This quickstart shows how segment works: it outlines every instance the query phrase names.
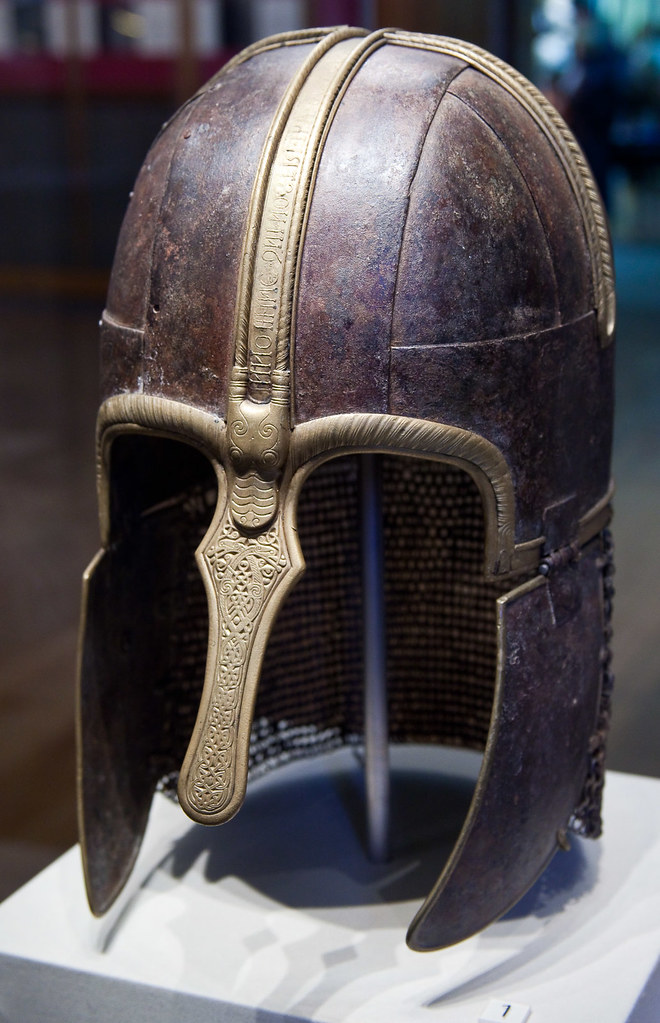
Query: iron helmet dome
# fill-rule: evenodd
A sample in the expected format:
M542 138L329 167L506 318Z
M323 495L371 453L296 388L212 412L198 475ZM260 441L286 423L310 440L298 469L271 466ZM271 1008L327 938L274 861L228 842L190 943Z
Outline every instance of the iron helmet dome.
M79 786L82 848L90 905L98 914L110 907L131 871L158 780L179 771L179 801L192 819L213 825L231 818L243 801L250 760L267 766L354 740L361 731L358 540L355 455L378 452L383 474L389 701L393 742L442 742L486 750L471 808L453 854L409 929L410 947L430 950L458 942L495 920L525 893L572 829L597 835L608 702L609 513L614 307L611 252L598 194L577 145L556 112L524 78L485 51L457 40L399 32L343 28L287 34L257 43L230 62L164 126L143 165L122 227L102 324L102 403L97 427L102 548L85 577L79 684Z

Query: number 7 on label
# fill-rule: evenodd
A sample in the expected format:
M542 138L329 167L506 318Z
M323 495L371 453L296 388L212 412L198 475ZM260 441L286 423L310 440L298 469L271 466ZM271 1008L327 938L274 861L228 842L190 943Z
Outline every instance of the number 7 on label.
M502 1020L506 1023L526 1023L530 1016L530 1008L525 1005L497 1000L491 1000L484 1012L479 1018L479 1023L501 1023Z

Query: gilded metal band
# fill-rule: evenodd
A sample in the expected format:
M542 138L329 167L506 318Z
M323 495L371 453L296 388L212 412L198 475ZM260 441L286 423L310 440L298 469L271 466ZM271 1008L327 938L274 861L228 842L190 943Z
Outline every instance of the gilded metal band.
M612 517L612 508L611 504L614 494L614 482L610 481L608 489L602 498L579 519L577 543L579 547L583 547L609 525Z
M283 225L288 239L291 235L292 219L300 216L298 193L304 178L302 158L304 151L314 143L314 121L320 116L319 109L333 77L346 61L346 46L335 48L340 44L365 34L358 30L341 28L323 37L295 75L277 109L261 156L248 211L248 223L242 252L235 326L235 364L244 368L247 364L247 349L251 307L254 297L254 282L255 268L267 247L268 231L276 224ZM275 259L270 255L261 270L276 271L280 286L284 281L284 265L273 266ZM292 147L283 138L285 131L291 135L289 122L292 117L299 119L297 136ZM287 255L288 247L281 236L279 250L282 256ZM277 212L285 212L284 219L277 220ZM278 187L285 190L278 195Z
M473 477L480 491L484 504L486 531L485 567L489 574L501 574L539 565L545 540L543 535L521 543L514 543L513 526L515 516L513 483L506 461L494 444L473 433L453 426L392 415L351 413L326 417L300 425L293 431L283 485L286 496L286 511L294 523L298 495L310 473L326 460L351 453L384 452L430 459L457 465ZM100 409L97 428L97 473L102 540L105 547L110 541L109 502L110 445L115 436L132 432L145 433L187 441L205 454L223 477L229 464L227 434L224 422L216 416L182 403L154 396L129 394L115 396L105 401ZM579 519L577 543L582 547L592 540L610 521L614 487L611 483L602 498Z
M524 107L553 146L571 185L582 214L587 241L591 255L594 295L597 310L600 343L604 347L610 344L614 339L616 313L615 302L614 271L607 223L598 190L580 147L568 127L550 102L521 74L504 62L476 46L451 38L413 34L389 29L385 34L388 43L438 52L461 59L503 87Z
M484 501L486 525L486 568L491 575L538 563L543 536L527 544L515 545L513 530L515 517L513 484L506 461L494 445L480 436L453 426L383 414L346 414L332 416L299 425L292 434L283 486L289 510L295 515L295 503L305 479L323 461L349 453L395 451L400 454L432 459L458 465L474 478ZM108 481L111 443L116 435L136 431L185 440L205 453L218 472L231 474L230 446L225 425L217 416L178 402L153 396L131 394L115 396L104 403L99 413L97 466L102 541L107 546L110 536Z
M226 459L225 423L219 417L179 402L141 394L121 394L106 400L101 406L97 420L97 449L96 466L101 542L105 548L109 545L111 538L110 503L109 486L111 445L115 436L132 432L152 434L186 441L203 452L215 466L218 474L221 465Z
M546 540L544 535L515 544L515 497L512 477L507 462L497 447L481 436L454 426L390 415L352 413L327 417L298 425L293 433L289 458L291 479L290 490L298 493L309 474L324 461L350 453L380 452L428 459L458 466L473 478L482 496L485 521L485 572L491 576L534 569L539 565ZM581 548L600 533L610 520L614 486L612 482L604 496L578 520L577 542Z
M242 50L223 66L211 80L211 83L228 71L262 53L290 46L309 44L316 45L329 36L341 31L348 31L353 35L365 34L358 29L347 26L331 26L333 27L320 28L316 27L280 33L272 35L257 41Z
M279 497L279 477L286 461L290 432L290 345L293 297L304 217L314 168L339 89L369 44L352 30L340 29L323 40L304 63L281 102L263 152L251 201L241 264L235 330L235 359L229 388L227 424L231 459L237 473L231 484L231 513L238 530L256 532L266 528L276 515Z

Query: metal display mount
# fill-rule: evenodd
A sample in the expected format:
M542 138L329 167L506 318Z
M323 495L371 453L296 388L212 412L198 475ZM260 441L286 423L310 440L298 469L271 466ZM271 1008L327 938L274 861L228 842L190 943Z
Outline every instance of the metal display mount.
M370 859L376 863L385 863L389 858L389 809L390 797L386 652L386 639L384 590L381 462L379 456L370 453L360 456L360 512L362 563L363 643L364 758L368 847Z

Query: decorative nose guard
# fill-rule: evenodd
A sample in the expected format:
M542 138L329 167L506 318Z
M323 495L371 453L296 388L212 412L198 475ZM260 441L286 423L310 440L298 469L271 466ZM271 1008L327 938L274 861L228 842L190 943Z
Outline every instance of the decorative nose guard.
M516 498L512 468L496 443L462 426L391 414L355 412L296 422L291 387L292 353L306 226L323 146L345 92L371 55L386 44L415 46L450 55L501 78L551 135L557 126L533 90L477 49L451 41L383 32L369 36L343 29L321 35L283 95L263 148L250 203L238 281L232 370L228 384L226 423L211 412L156 393L114 393L106 399L99 417L99 471L104 548L86 574L81 652L79 729L81 834L88 894L94 912L105 912L125 883L139 847L153 791L161 776L178 768L169 736L175 711L166 681L153 693L143 679L169 677L168 633L177 616L157 609L176 604L187 577L177 565L164 578L152 568L172 558L171 532L151 537L145 525L154 514L187 504L172 494L152 493L148 479L128 528L110 485L126 456L125 442L137 438L183 441L208 458L204 487L217 495L212 523L195 527L203 536L195 554L208 605L209 634L205 676L196 721L179 776L178 797L188 816L204 824L222 823L237 813L245 794L254 706L268 640L280 607L305 568L296 526L298 500L307 477L325 461L350 452L392 452L463 469L476 485L485 515L485 575L498 580L496 677L491 722L483 764L470 812L449 862L411 926L407 942L417 950L439 948L464 939L500 916L523 895L565 840L567 827L597 833L602 744L608 713L609 677L602 649L607 616L604 581L610 571L607 542L601 534L608 518L609 492L579 514L570 501L548 510L546 535L516 542ZM590 232L600 340L594 339L592 350L607 346L613 325L607 256L596 224ZM584 215L591 224L594 205L586 169L570 167ZM134 614L152 614L151 643L134 642ZM138 592L125 576L129 561L137 563ZM189 468L179 467L177 481L185 493ZM289 37L289 44L309 42L309 36Z

